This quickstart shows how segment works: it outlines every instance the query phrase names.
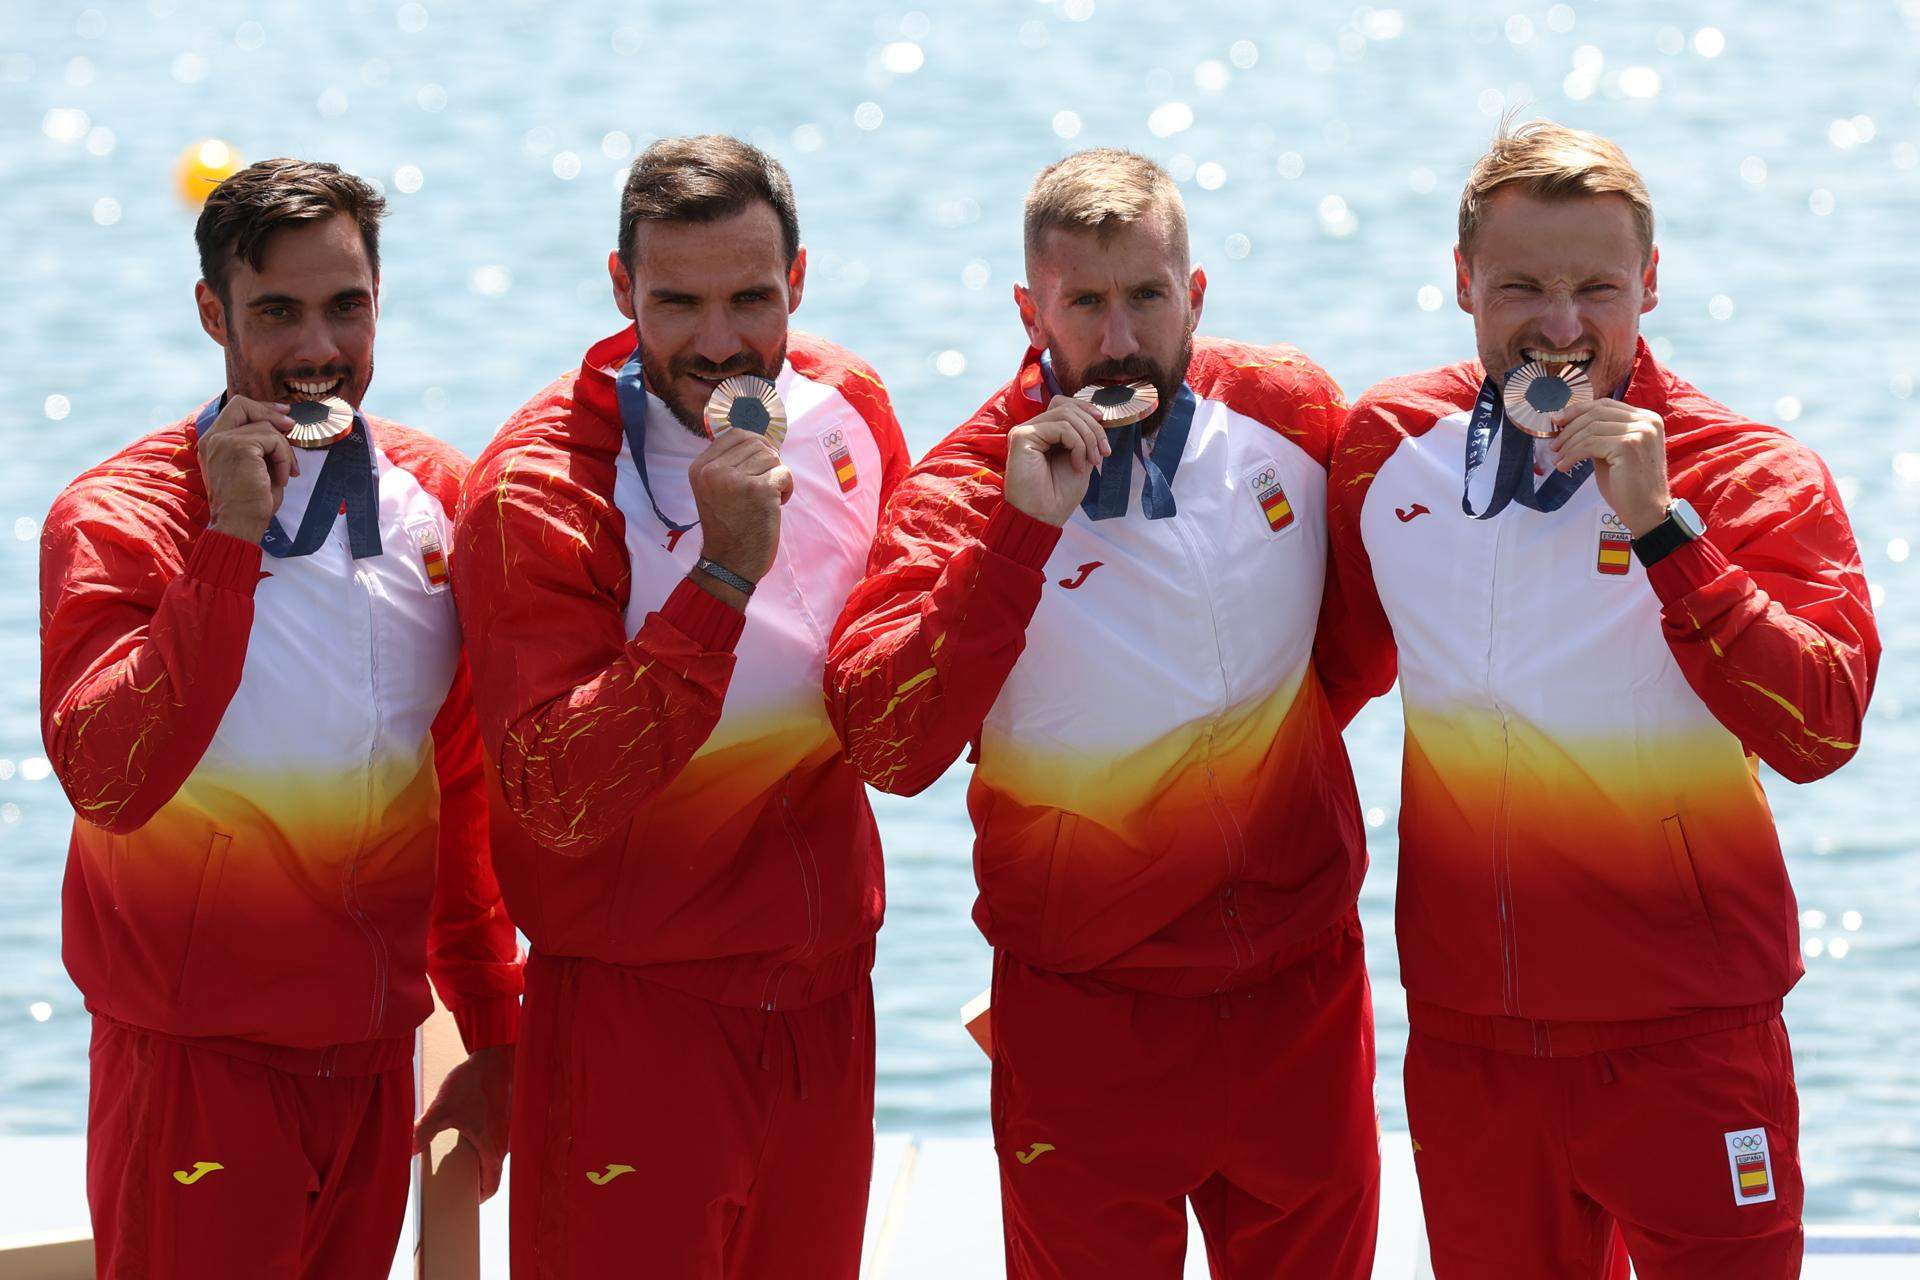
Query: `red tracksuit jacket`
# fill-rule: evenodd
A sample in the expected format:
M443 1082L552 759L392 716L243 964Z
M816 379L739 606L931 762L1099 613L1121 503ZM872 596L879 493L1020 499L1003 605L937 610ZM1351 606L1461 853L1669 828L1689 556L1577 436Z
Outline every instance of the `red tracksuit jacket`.
M478 712L494 786L501 881L516 920L543 954L597 958L716 1002L777 1010L805 1006L845 990L868 973L884 901L879 836L859 778L843 758L818 692L827 630L860 572L883 497L906 466L905 447L881 382L853 355L797 332L777 384L790 418L782 453L797 487L782 511L779 553L743 616L685 580L701 548L698 528L681 537L661 522L641 486L616 402L615 377L634 348L631 329L592 347L578 371L562 377L513 415L474 467L458 526L462 612L471 629ZM686 464L706 446L649 396L645 452L653 496L673 520L694 519Z
M514 935L493 882L478 744L444 553L465 460L450 448L399 425L372 419L381 555L352 559L344 517L311 556L264 561L260 547L211 531L191 418L142 439L76 479L53 504L42 539L42 722L48 756L76 812L64 894L64 957L91 1011L168 1035L211 1039L227 1050L295 1070L350 1073L409 1060L414 1029L430 1011L429 974L473 1049L514 1040L520 979ZM316 454L289 484L278 519L296 529L321 468Z
M978 753L968 801L975 828L976 921L993 944L1044 970L1091 973L1139 988L1191 995L1257 981L1324 939L1351 914L1366 864L1361 823L1340 727L1361 699L1324 688L1313 658L1327 561L1325 461L1345 406L1333 381L1296 351L1198 339L1187 380L1198 401L1172 485L1177 514L1146 520L1136 465L1128 514L1095 522L1077 510L1062 531L1029 518L1002 500L1007 430L1037 414L1049 399L1034 351L1017 377L918 464L889 504L866 576L840 619L829 661L828 702L854 764L878 788L910 795L929 785L971 741Z
M1513 506L1482 522L1461 513L1465 426L1484 371L1471 362L1383 383L1355 405L1333 459L1333 535L1359 666L1382 672L1396 647L1407 720L1396 936L1415 1029L1534 1053L1645 1040L1651 1020L1668 1033L1769 1017L1802 972L1796 907L1754 758L1798 782L1824 776L1853 755L1881 651L1851 531L1828 472L1814 454L1777 429L1744 420L1662 368L1642 343L1624 399L1664 418L1671 489L1703 515L1709 532L1645 570L1629 552L1630 538L1590 481L1552 514Z

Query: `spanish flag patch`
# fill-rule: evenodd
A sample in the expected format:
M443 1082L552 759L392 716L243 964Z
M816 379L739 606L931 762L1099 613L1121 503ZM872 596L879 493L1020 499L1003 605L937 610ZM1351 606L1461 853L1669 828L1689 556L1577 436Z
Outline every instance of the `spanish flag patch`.
M1734 1199L1737 1206L1768 1202L1776 1199L1767 1134L1763 1127L1726 1132L1724 1136L1732 1179Z
M1295 522L1295 515L1281 482L1277 464L1269 463L1261 466L1248 476L1248 484L1270 531L1277 534L1289 527Z
M1629 573L1632 559L1631 535L1625 531L1602 527L1599 536L1596 568L1600 574L1611 576L1624 576Z
M449 581L448 565L438 530L431 524L419 524L408 529L420 554L427 580L427 591L434 593L445 590Z
M839 429L827 431L821 438L823 448L827 456L830 468L833 472L843 494L853 492L858 484L857 471L844 433Z

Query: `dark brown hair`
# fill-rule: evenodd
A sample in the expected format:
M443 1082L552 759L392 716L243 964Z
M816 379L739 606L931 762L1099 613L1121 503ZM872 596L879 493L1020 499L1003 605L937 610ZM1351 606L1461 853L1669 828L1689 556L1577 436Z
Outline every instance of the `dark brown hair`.
M230 265L236 258L259 270L271 234L287 225L320 221L343 213L356 219L376 280L379 275L378 231L387 206L384 198L370 184L332 164L277 158L256 162L222 181L206 199L195 228L202 277L226 302Z
M779 219L787 262L791 265L799 251L799 226L790 178L778 161L746 142L722 134L662 139L648 146L633 162L621 199L618 247L621 261L631 270L639 223L648 222L712 222L737 215L756 200L770 205Z

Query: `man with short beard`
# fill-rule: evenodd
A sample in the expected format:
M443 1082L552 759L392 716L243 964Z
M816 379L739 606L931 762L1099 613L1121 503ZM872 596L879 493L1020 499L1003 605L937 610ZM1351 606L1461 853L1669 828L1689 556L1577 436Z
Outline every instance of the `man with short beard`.
M1406 726L1397 934L1411 1027L1404 1082L1436 1276L1625 1277L1630 1259L1642 1280L1708 1276L1797 1277L1802 1249L1798 1108L1781 1000L1802 973L1796 905L1757 770L1760 760L1799 783L1836 770L1855 753L1880 650L1853 536L1829 472L1805 445L1718 404L1662 366L1639 335L1639 318L1656 305L1658 254L1647 187L1617 145L1543 121L1501 134L1471 173L1461 202L1455 259L1459 306L1473 316L1479 359L1381 383L1355 405L1333 459L1333 528L1343 600L1353 611L1351 661L1384 693L1396 647Z
M473 632L480 723L492 770L502 886L532 944L514 1123L512 1247L516 1276L854 1277L858 1270L872 1153L873 1009L869 977L883 900L880 844L861 780L842 757L819 692L827 628L859 575L884 495L907 466L904 444L880 380L851 353L787 327L802 298L806 265L790 182L778 162L732 138L710 136L657 141L631 167L609 266L615 304L631 323L514 414L475 466L458 523L462 612ZM724 423L710 440L704 411L720 383L742 374L772 381L789 416L783 441Z
M447 1080L419 1135L454 1126L479 1148L486 1195L501 1173L519 982L515 940L489 869L489 822L447 552L464 458L430 437L359 411L372 375L383 199L334 165L275 159L245 168L212 191L197 222L199 322L225 352L225 388L196 414L138 440L67 486L47 518L42 550L42 716L47 752L76 813L64 893L64 959L93 1016L87 1186L100 1276L382 1278L390 1273L407 1197L412 1140L414 1031L431 1010L431 976L472 1054Z
M1013 1277L1178 1277L1190 1199L1216 1276L1367 1277L1372 1266L1378 1190L1371 1009L1355 901L1366 863L1359 812L1340 732L1349 699L1323 687L1313 657L1327 555L1325 458L1345 409L1335 383L1296 350L1194 338L1207 280L1189 261L1184 207L1166 172L1134 153L1096 149L1071 156L1040 174L1025 203L1026 284L1014 293L1031 345L1016 377L916 466L888 506L867 573L837 625L827 676L831 711L859 771L881 789L911 795L931 784L971 742L978 924L996 950L991 1000L992 1120L1000 1165L1008 1270ZM1076 391L1147 381L1159 407L1137 427L1109 430Z

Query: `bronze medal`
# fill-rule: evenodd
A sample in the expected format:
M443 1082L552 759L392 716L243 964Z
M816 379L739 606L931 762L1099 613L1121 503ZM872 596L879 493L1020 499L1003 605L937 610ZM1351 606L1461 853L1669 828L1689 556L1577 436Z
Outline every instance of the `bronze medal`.
M783 443L788 424L786 409L774 385L764 379L749 374L727 378L716 387L705 410L705 419L710 437L728 429L740 429L764 436L777 453Z
M1127 384L1088 384L1075 393L1074 398L1091 405L1100 416L1105 428L1127 427L1148 417L1159 407L1158 389L1151 383L1143 380Z
M1523 433L1541 439L1553 438L1560 430L1551 420L1552 416L1571 407L1591 402L1594 396L1584 369L1571 364L1530 361L1507 375L1503 390L1503 401L1507 420Z
M289 415L296 425L288 432L288 441L298 448L310 450L324 449L344 438L353 429L354 415L350 406L336 396L323 399L294 401L289 407Z

